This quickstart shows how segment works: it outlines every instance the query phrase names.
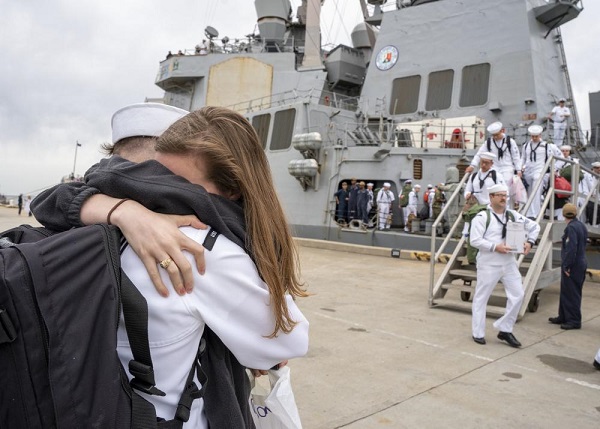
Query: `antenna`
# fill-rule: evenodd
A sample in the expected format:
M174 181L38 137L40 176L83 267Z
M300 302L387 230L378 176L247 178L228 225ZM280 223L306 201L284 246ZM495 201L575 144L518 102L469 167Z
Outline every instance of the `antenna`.
M213 27L209 26L207 26L204 31L204 35L205 34L207 38L211 39L215 38L219 36L219 32Z

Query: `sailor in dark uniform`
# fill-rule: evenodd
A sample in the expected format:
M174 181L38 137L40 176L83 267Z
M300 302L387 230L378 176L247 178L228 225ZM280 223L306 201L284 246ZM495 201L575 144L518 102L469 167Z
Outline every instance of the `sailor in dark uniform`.
M561 285L560 290L559 313L558 317L552 317L548 320L554 324L560 324L561 329L580 329L581 325L581 309L582 287L585 280L587 265L585 254L585 250L588 236L586 227L576 218L577 212L577 207L570 203L563 206L563 214L567 223L562 239L561 260Z

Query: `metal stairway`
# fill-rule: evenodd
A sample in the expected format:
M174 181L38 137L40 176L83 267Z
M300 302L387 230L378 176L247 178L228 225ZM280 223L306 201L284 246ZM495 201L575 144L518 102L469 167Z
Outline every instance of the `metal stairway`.
M429 302L430 307L443 307L471 311L471 304L470 299L475 290L477 273L475 265L470 265L466 260L466 237L461 237L445 266L436 275L436 263L445 262L442 256L444 250L457 228L462 227L462 222L460 218L453 224L446 238L437 250L435 248L437 227L451 203L458 195L469 174L463 177L460 185L448 200L446 205L432 226L432 242L430 266L430 279ZM552 252L555 243L559 243L566 223L553 221L543 221L536 245L528 256L520 255L518 259L519 268L523 276L523 284L525 295L518 319L522 317L527 310L533 312L537 310L540 298L539 294L546 287L560 280L560 263L553 265ZM500 282L495 288L488 302L487 311L489 315L501 316L504 312L506 297ZM546 208L550 206L552 214L554 209L553 204L554 186L553 179L537 219L539 224ZM531 203L531 198L520 211L525 214ZM531 189L536 189L543 184L542 176ZM547 167L554 166L554 158L548 160Z

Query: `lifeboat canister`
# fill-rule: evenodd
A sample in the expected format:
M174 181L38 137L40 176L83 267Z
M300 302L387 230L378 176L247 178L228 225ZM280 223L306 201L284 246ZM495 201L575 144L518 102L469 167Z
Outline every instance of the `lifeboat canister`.
M315 177L318 172L318 162L314 159L303 159L301 160L293 160L289 162L288 167L288 173L294 177Z
M322 141L321 134L317 132L313 132L309 133L297 134L293 136L292 142L294 149L300 151L304 151L311 150L315 151L320 149L322 145Z

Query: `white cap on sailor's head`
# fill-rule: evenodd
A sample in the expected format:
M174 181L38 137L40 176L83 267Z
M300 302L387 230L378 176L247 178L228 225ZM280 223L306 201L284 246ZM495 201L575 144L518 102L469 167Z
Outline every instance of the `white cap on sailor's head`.
M493 160L492 161L496 159L496 155L494 153L488 152L482 152L480 155L480 159L491 160Z
M367 183L367 187L372 187L375 185L372 183Z
M383 185L383 187L389 188L390 186L391 188L391 184L389 182L385 182Z
M113 114L111 122L112 130L112 140L113 144L127 137L145 136L152 137L159 137L169 126L189 113L183 109L159 103L138 103L121 108Z
M503 124L500 122L494 122L487 127L487 131L491 134L495 134L500 132L503 128Z
M543 127L539 125L530 125L532 126L528 127L528 133L533 136L537 136L541 135L543 131Z
M489 194L494 194L500 192L508 192L508 189L506 185L502 184L496 184L487 188Z
M432 184L428 184L427 187L428 189L432 189L433 187L433 185Z
M417 184L413 187L416 189L420 189L421 187L421 185L419 184Z
M600 167L600 162L598 161L593 163L590 165L594 168L596 168Z
M559 100L559 104L561 102L566 102L566 99L564 98L560 98Z
M571 146L569 145L564 145L560 146L560 148L561 151L567 151L565 150L571 151Z

